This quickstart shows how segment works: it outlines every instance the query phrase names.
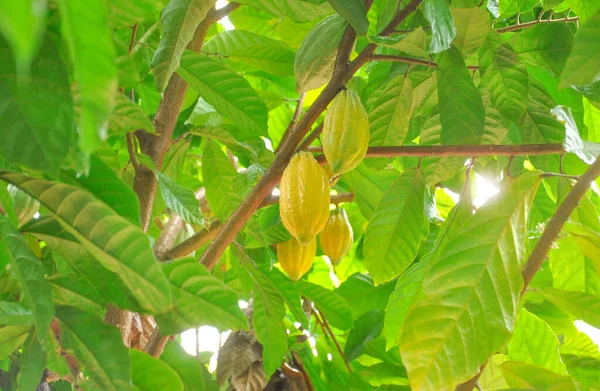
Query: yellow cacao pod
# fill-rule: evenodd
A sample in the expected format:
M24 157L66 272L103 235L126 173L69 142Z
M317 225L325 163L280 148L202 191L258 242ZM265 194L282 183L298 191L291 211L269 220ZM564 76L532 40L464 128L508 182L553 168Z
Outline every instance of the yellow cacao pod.
M11 197L13 204L14 210L17 217L19 226L20 226L32 219L39 210L40 205L38 201L30 196L26 193L10 183L7 188Z
M293 236L290 240L277 244L277 255L280 265L292 280L299 280L303 275L309 271L313 263L314 258L316 254L316 240L312 240L305 246L299 243Z
M352 246L353 242L353 232L346 213L345 210L339 208L331 212L329 219L324 229L320 234L320 241L321 247L325 255L329 257L333 265L337 265L348 252Z
M293 157L283 173L280 185L280 215L284 225L292 235L303 245L308 245L324 227L329 216L330 190L328 176L324 170L310 153L300 152Z
M321 140L325 156L331 167L333 174L338 175L352 170L359 164L366 154L369 142L369 125L368 116L357 93L351 90L343 90L334 99L326 113Z

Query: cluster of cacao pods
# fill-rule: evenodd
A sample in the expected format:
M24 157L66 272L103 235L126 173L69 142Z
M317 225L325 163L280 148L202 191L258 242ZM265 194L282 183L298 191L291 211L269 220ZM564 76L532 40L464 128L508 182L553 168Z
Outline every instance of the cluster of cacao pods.
M343 90L334 99L325 117L322 138L323 150L329 166L324 169L310 153L300 152L293 156L283 174L280 186L280 213L283 224L292 235L291 239L277 245L278 259L283 270L294 280L298 280L311 268L316 252L316 237L320 232L320 241L322 250L330 259L333 265L337 265L350 249L353 242L353 233L345 211L338 208L329 213L330 195L330 183L334 184L340 175L357 167L365 156L369 141L369 128L368 117L357 93L351 90Z

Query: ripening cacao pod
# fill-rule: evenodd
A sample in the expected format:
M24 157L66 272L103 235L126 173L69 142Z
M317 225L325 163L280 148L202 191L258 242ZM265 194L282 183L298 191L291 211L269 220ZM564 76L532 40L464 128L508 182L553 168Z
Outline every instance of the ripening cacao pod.
M280 185L280 215L284 225L292 235L303 245L308 245L324 227L329 216L330 190L328 176L324 170L310 153L300 152L293 156L282 177Z
M292 280L299 280L305 273L309 271L313 263L314 258L316 254L316 240L314 239L305 246L299 243L293 236L290 240L277 244L277 255L280 265Z
M15 186L10 183L7 188L11 197L16 216L17 216L19 227L32 219L39 210L40 205L38 201L30 196L26 193Z
M366 154L369 142L369 125L368 116L357 93L351 90L343 90L338 94L329 107L325 117L322 135L322 145L325 156L330 165L334 175L342 174L357 167Z
M353 232L346 213L343 209L338 208L331 212L329 219L324 229L320 234L320 241L321 247L325 255L329 257L333 265L337 265L348 252L352 246L353 242Z

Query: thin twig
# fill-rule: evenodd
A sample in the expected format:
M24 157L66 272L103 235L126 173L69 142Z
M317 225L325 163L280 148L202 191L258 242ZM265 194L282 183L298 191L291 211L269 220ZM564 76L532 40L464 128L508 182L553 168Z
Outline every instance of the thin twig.
M327 331L334 343L349 372L352 373L352 369L350 365L347 361L345 357L342 349L325 316L321 311L317 312L313 310L313 314L317 317L320 315L321 318L320 321L322 325Z
M135 40L138 27L138 25L139 24L135 23L132 28L132 33L128 50L128 52L130 55L134 47L136 41Z
M145 43L146 41L158 27L160 23L161 22L157 22L152 25L146 31L139 40L138 40L134 42L134 46L130 52L135 54L139 49L140 46L150 46Z
M298 148L298 151L302 151L308 149L311 143L319 137L323 130L323 123L321 123L304 139Z
M421 65L431 67L437 67L436 63L432 61L424 60L410 57L394 55L375 54L370 57L370 61L386 61L401 62L403 63ZM479 67L474 65L467 65L467 69L474 70L480 69Z
M297 101L296 107L294 113L290 122L278 146L275 151L275 154L279 152L281 146L286 142L288 137L295 127L302 113L302 108L306 94L302 93Z
M126 135L127 148L132 166L133 166L135 171L139 170L140 165L138 161L136 156L134 144L133 133L129 131Z
M542 19L513 25L499 28L495 29L497 33L504 33L518 30L531 27L539 24L561 22L567 22L565 23L574 22L578 22L579 18L577 17L565 17L567 18L555 19L548 19L542 20Z

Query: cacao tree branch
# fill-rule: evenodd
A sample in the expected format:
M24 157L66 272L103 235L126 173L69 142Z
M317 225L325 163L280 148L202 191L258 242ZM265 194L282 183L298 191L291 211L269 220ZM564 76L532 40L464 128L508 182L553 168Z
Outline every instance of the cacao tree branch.
M434 67L437 68L437 63L431 61L409 57L403 56L393 55L375 54L370 57L370 61L388 61L399 62L418 65L422 65L430 67ZM474 70L479 69L479 66L467 65L467 69Z
M286 141L299 119L302 113L302 108L305 97L305 93L301 93L299 98L297 102L296 108L293 115L291 120L278 146L275 151L275 154L279 152L280 148Z
M339 91L362 65L366 63L376 48L376 44L368 44L353 62L347 64L342 60L348 58L354 44L344 41L355 38L353 34L345 34L340 46L346 51L339 50L336 62L339 66L328 84L317 98L311 107L300 120L276 156L271 166L265 174L224 225L220 232L204 253L200 261L210 269L215 265L219 257L254 212L260 205L263 199L267 197L280 179L283 171L300 143L310 128ZM411 0L402 10L397 13L392 21L384 29L380 35L389 35L409 15L416 10L423 0Z
M298 148L298 151L307 150L312 142L318 138L322 132L323 128L323 123L321 123L310 133L306 137L302 142Z
M345 365L350 373L353 373L352 369L350 365L347 361L344 354L342 349L325 316L321 311L312 310L313 315L315 316L324 328L325 332L330 336L334 343L342 360L344 361Z
M536 20L529 22L521 23L509 26L498 28L494 30L499 33L504 33L518 30L534 26L535 25L544 23L565 22L569 23L570 22L575 22L579 21L579 17L564 17L566 18L541 20Z

